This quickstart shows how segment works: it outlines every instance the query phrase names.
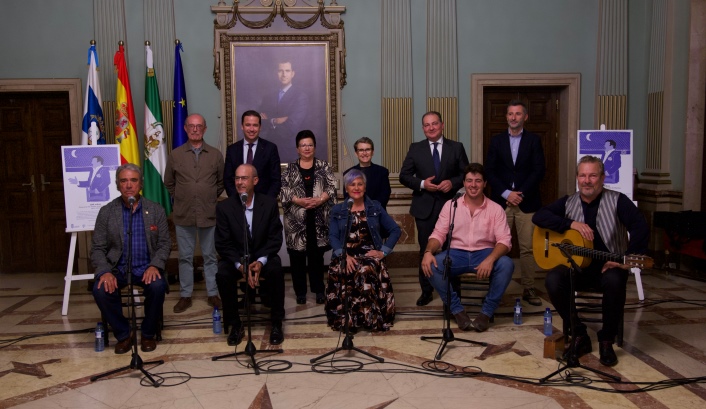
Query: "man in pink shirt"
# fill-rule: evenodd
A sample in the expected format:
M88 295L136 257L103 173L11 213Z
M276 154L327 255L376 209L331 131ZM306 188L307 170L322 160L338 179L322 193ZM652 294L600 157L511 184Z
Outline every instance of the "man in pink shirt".
M447 299L447 282L444 276L444 261L447 250L450 254L451 264L449 275L455 277L463 273L475 271L480 279L490 278L490 287L482 306L482 311L472 322L465 311L456 292L452 288L450 311L454 316L460 329L465 330L474 329L479 332L487 330L490 321L513 275L514 263L507 255L511 247L511 233L508 226L504 209L499 205L485 197L483 191L486 185L485 172L482 164L472 162L464 169L464 182L465 194L456 201L457 207L449 249L439 252L445 242L449 229L453 200L447 201L444 205L426 247L422 263L423 272L445 303Z

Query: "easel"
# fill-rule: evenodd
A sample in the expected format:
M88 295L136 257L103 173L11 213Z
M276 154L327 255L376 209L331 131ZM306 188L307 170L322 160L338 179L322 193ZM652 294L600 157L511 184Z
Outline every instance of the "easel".
M85 274L73 275L73 269L76 249L77 237L77 232L72 232L71 234L70 245L65 278L65 285L62 306L62 316L66 316L68 312L68 305L71 288L71 284L73 281L84 280L89 280L94 278L94 274Z

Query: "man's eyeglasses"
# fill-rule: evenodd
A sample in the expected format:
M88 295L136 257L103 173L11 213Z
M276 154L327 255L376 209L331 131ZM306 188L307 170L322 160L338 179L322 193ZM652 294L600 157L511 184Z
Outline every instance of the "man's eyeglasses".
M206 127L204 125L200 124L196 125L192 124L188 124L187 126L186 124L186 128L190 130L202 130Z
M250 176L235 176L235 181L246 181L250 179Z
M361 152L366 153L372 152L374 150L371 148L360 148L362 149L357 149L357 152Z

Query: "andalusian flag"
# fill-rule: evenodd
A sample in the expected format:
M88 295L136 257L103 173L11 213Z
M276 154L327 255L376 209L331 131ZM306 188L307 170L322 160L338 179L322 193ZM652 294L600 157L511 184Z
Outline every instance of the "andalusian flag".
M126 64L123 44L121 43L114 57L114 63L117 73L116 104L115 127L115 140L120 146L121 164L130 163L139 165L139 152L135 117L130 88L128 71Z
M180 51L183 51L182 44L177 40L175 51L174 86L173 124L173 138L172 149L176 148L187 142L188 137L184 128L184 123L188 115L188 110L184 78L180 54Z
M146 63L147 69L145 85L145 115L144 153L145 157L143 169L144 177L143 196L162 205L168 216L171 212L171 202L169 193L164 184L163 177L167 159L166 137L162 123L162 112L157 80L153 65L153 59L151 47L146 44Z
M88 51L88 75L84 102L81 145L87 145L106 144L104 120L102 106L102 100L98 75L98 57L95 44L92 44Z

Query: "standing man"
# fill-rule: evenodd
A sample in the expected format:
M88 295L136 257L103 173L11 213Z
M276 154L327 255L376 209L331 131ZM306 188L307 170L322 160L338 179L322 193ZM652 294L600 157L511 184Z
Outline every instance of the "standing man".
M610 139L605 142L604 147L605 151L602 156L602 161L604 165L605 173L605 183L611 184L615 184L619 182L619 170L621 166L621 156L620 151L615 150L617 145L615 140Z
M474 162L466 167L464 181L465 193L457 202L457 207L454 230L447 250L439 253L447 237L450 220L449 214L453 201L447 201L444 206L425 250L422 265L424 273L434 287L438 291L443 302L447 301L447 282L444 278L444 260L448 251L451 262L449 277L454 277L470 271L476 272L479 279L490 278L489 290L483 301L481 311L472 322L459 299L457 292L452 289L449 310L455 317L458 327L463 330L472 328L480 333L488 329L490 320L501 301L503 295L512 278L514 267L512 260L505 255L510 250L512 237L503 209L498 205L485 197L483 191L486 185L483 165Z
M510 228L515 227L520 251L521 283L524 289L522 299L531 305L538 306L543 303L537 295L534 285L535 273L538 268L534 260L532 249L532 239L533 231L532 216L541 206L541 199L539 187L545 172L545 160L540 137L524 129L524 124L528 118L527 106L519 100L513 100L508 104L506 117L509 131L494 136L491 140L485 164L486 171L491 189L491 199L504 208Z
M175 225L179 256L180 299L173 309L174 313L180 313L191 307L194 278L193 273L193 257L197 236L201 246L209 306L221 308L221 304L216 283L217 259L214 241L216 218L216 203L224 188L223 181L224 160L221 152L203 141L206 128L206 121L199 113L187 116L184 126L188 137L188 142L173 150L168 158L165 173L165 184L174 202L173 220Z
M463 186L464 169L469 163L463 144L443 137L444 125L440 113L431 111L424 114L422 120L423 129L426 139L422 141L411 144L400 171L399 180L405 186L413 190L413 196L410 208L410 214L415 217L420 248L420 261L424 254L429 237L433 231L443 204L454 196L455 192ZM417 306L423 306L432 301L433 288L425 275L420 262L419 272L419 280L422 293L416 302Z
M242 164L236 170L234 180L227 181L236 187L238 193L217 204L216 247L221 258L218 267L217 281L219 290L223 297L223 315L225 324L232 327L228 337L228 345L235 346L241 342L244 334L244 328L238 312L236 297L238 280L243 277L245 266L241 264L244 253L244 233L247 222L249 257L247 283L253 290L259 283L259 277L264 278L271 300L271 324L270 343L274 345L282 344L284 338L282 323L285 315L284 304L284 278L278 253L283 241L283 227L280 221L277 200L264 194L256 193L255 188L259 182L258 173L254 165ZM247 194L245 204L241 200L240 195Z
M354 149L360 163L350 168L343 173L344 177L351 169L358 169L366 176L367 184L365 194L372 199L378 201L385 210L391 194L391 189L389 179L389 170L382 166L372 163L372 158L374 154L374 143L369 137L363 137L354 142ZM348 195L347 190L344 190L344 199L348 199Z
M225 188L228 197L236 196L236 186L233 182L235 175L235 171L241 164L252 164L257 170L260 182L255 187L255 193L268 195L276 200L281 188L281 167L280 158L277 146L273 143L265 139L259 137L261 126L261 117L259 113L250 109L241 116L241 127L244 138L227 147L224 172Z
M146 353L156 349L155 338L167 287L163 271L171 249L171 243L165 210L160 205L147 199L140 197L143 181L142 170L135 164L126 164L119 167L116 172L116 184L121 196L104 205L100 210L96 220L90 257L95 270L95 280L93 290L93 296L101 312L106 318L117 340L114 350L116 354L123 354L129 351L136 336L131 330L128 320L123 314L119 290L127 285L127 272L131 271L131 279L134 285L144 288L145 298L145 314L141 329L141 350ZM132 237L131 267L127 265L127 254L124 246L127 242L131 213L132 217L131 233ZM134 198L134 205L129 203Z
M537 226L562 233L570 229L577 230L584 239L592 241L595 250L620 254L646 254L649 238L649 228L645 219L631 200L624 194L603 188L605 176L603 162L596 157L586 156L581 158L577 166L577 181L579 192L564 197L541 209L533 216L533 221ZM590 265L574 276L574 288L579 291L588 288L602 290L602 328L598 333L600 363L607 366L613 366L619 362L612 346L623 316L629 267L612 261L604 261L594 258ZM565 322L570 321L570 302L571 292L569 270L567 266L561 265L549 271L546 277L546 287L551 301ZM584 324L574 315L578 321L572 339L577 357L592 352L592 345Z
M308 114L309 98L305 91L292 83L295 73L291 60L284 60L278 64L277 75L279 83L277 91L272 93L264 98L260 111L261 116L265 123L263 130L264 136L280 146L292 146L294 138L299 131L306 128L305 123Z

